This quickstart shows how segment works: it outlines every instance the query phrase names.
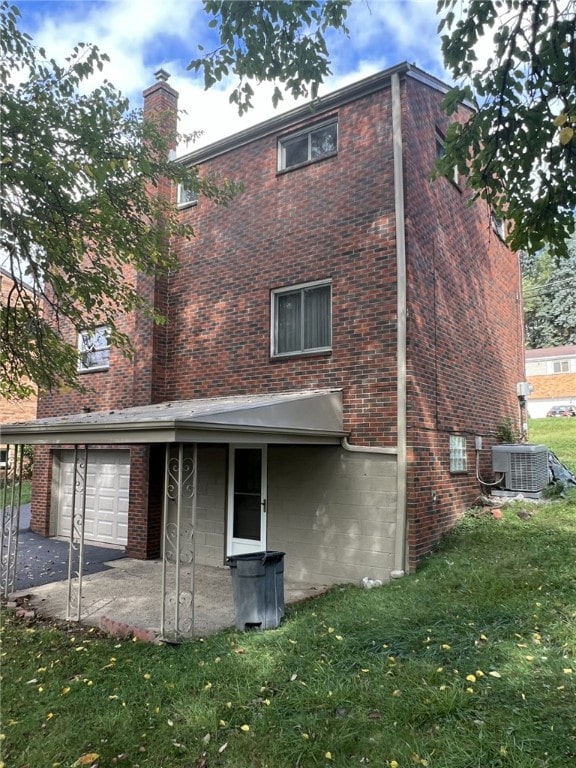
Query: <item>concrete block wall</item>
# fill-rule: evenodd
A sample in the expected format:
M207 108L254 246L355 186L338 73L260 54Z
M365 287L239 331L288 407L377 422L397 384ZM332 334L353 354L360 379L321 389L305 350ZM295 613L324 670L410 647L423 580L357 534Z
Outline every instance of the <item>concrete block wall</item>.
M364 576L387 581L393 568L396 521L396 456L350 452L334 447L270 446L269 451L268 502L268 549L286 551L285 565L287 578L321 584L332 584L342 582L360 582Z
M225 560L226 511L227 481L227 466L228 446L198 446L198 487L196 539L198 562L205 565L222 566Z
M385 455L350 453L336 447L284 446L268 446L267 550L284 550L286 579L321 584L359 581L365 576L376 579L388 580L393 566L396 523L396 457ZM197 561L201 564L221 566L225 559L227 446L200 446L198 450L198 490L196 540ZM171 504L168 519L175 520L175 507Z

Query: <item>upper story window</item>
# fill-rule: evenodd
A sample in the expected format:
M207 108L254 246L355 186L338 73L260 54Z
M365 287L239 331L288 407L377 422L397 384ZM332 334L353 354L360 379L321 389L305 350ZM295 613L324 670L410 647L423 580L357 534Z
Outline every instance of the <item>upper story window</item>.
M105 370L109 368L110 347L109 344L109 329L105 326L100 326L91 331L81 331L78 336L78 347L79 355L78 368L79 372L83 372L99 370Z
M177 202L178 208L182 208L190 206L197 204L198 199L198 195L197 191L190 188L183 184L179 183L177 189Z
M309 163L337 153L338 149L338 125L335 119L320 125L315 125L297 133L279 140L278 170L283 170Z
M436 127L436 158L439 159L443 158L446 154L446 140L444 134ZM459 176L456 164L451 170L450 173L446 173L446 176L454 185L459 186Z
M3 468L5 467L8 460L8 453L7 449L1 448L0 449L0 467Z
M558 373L570 373L570 364L569 360L562 360L560 361L555 361L553 364L553 373L557 374Z
M506 232L505 227L505 223L503 219L496 216L497 215L492 214L491 216L492 230L497 234L500 239L505 240Z
M271 331L272 343L271 355L277 356L330 351L332 342L331 329L332 322L331 301L331 281L323 281L294 286L272 291L272 327Z
M450 473L459 473L467 471L467 452L466 437L458 435L450 435L449 442L450 468Z

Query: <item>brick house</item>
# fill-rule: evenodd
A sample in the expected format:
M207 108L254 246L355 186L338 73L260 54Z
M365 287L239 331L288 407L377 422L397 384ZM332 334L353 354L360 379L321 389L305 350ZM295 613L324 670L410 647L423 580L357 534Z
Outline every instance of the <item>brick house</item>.
M327 583L397 576L414 568L477 495L475 436L483 437L482 475L490 474L489 451L497 426L510 416L518 423L517 383L523 379L524 361L518 257L506 248L484 203L469 204L469 194L455 177L429 180L448 123L440 107L447 86L414 66L402 64L325 96L312 110L307 104L185 156L177 161L244 182L244 191L226 208L178 189L172 192L184 220L194 225L195 239L171 243L182 263L178 272L145 287L169 320L160 328L141 317L126 319L137 351L132 362L107 347L105 332L80 338L80 368L88 393L53 393L40 399L37 422L10 428L10 439L37 443L32 528L47 536L70 531L75 466L80 464L74 446L86 446L86 538L125 546L129 556L154 559L170 549L177 534L194 543L197 562L222 566L227 555L266 549L282 549L290 578ZM163 76L145 92L145 111L177 113L177 95ZM186 473L194 476L194 489L185 499Z
M28 398L19 400L10 400L0 397L0 471L5 468L8 457L8 445L2 441L2 425L18 421L25 421L34 419L36 415L37 401L36 395ZM14 280L11 274L0 266L0 306L6 305L10 293L14 285Z
M569 345L560 347L526 350L526 378L533 388L527 400L528 414L533 418L545 417L548 410L555 405L576 405L576 345Z

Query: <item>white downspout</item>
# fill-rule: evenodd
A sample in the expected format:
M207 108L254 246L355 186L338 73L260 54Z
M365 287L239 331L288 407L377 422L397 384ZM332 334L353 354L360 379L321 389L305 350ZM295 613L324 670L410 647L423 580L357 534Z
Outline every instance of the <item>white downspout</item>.
M395 215L397 270L397 512L394 557L394 566L391 574L391 578L399 578L405 575L406 561L406 533L407 529L406 512L406 354L407 323L405 214L404 205L403 164L400 82L398 74L394 73L391 77L392 123L394 171Z
M397 447L366 446L350 444L347 438L341 438L341 444L342 448L349 452L368 453L392 455L397 455Z

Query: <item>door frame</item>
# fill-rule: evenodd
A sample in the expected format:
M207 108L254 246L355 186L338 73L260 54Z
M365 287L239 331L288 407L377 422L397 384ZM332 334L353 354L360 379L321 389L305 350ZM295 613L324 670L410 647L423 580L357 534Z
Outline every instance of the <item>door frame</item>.
M236 444L229 444L228 459L227 493L226 514L226 557L233 555L244 554L251 552L266 550L267 538L267 444L240 443ZM248 539L235 539L233 535L234 525L233 515L234 511L235 465L235 451L244 449L259 449L261 454L261 477L260 494L261 498L260 505L261 512L260 519L260 541Z

